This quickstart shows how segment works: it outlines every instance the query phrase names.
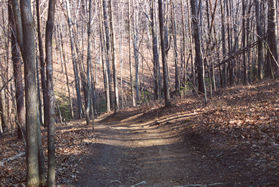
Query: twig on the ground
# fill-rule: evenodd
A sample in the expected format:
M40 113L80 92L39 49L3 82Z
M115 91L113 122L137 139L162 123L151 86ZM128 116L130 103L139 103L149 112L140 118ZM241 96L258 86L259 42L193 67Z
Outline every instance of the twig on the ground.
M4 158L1 162L0 160L0 166L4 166L5 163L11 161L12 161L21 157L25 155L25 152L22 152L18 154L9 158L5 159Z
M143 184L146 184L146 181L142 181L142 182L132 185L131 187L135 187Z
M215 186L223 184L224 183L213 183L211 184L191 184L179 186L174 186L177 187L208 187Z

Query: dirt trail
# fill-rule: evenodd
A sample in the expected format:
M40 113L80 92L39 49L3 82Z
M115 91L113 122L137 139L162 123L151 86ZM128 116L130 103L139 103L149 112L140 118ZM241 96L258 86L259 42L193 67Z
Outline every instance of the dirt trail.
M134 184L143 183L137 186L180 186L192 184L215 184L211 186L254 186L257 182L258 176L251 177L251 168L241 151L231 149L226 152L217 150L208 150L211 146L211 141L206 137L201 136L194 133L185 135L185 126L181 128L172 125L175 120L170 117L168 121L162 125L162 119L157 119L155 116L153 120L146 120L142 118L143 113L126 113L118 114L99 121L96 125L94 138L89 138L85 141L92 145L92 155L89 155L81 172L77 185L82 186L94 186L98 187L109 186L130 186ZM186 125L191 122L190 119L194 114L189 113L183 116ZM272 179L261 179L261 186Z

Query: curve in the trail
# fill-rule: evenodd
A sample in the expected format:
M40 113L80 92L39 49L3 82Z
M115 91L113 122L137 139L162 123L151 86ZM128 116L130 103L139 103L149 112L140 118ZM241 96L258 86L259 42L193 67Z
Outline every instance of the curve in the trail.
M222 170L217 170L214 164L204 160L203 155L193 151L182 143L183 139L181 135L181 129L174 125L176 119L187 119L196 114L176 115L168 116L160 119L158 118L151 120L145 120L140 117L144 114L140 113L120 120L110 120L101 122L97 122L95 130L95 137L84 141L88 143L93 143L92 150L92 154L86 162L86 165L81 175L78 185L83 186L129 186L140 183L139 186L175 186L189 183L190 181L194 183L200 181L201 177L201 173L206 173L207 178L202 180L211 183L210 179L214 174L214 181L217 175L222 176Z

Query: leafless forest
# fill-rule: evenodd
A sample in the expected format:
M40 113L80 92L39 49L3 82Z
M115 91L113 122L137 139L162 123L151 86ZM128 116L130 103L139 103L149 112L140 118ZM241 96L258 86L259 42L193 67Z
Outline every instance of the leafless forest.
M56 172L59 167L56 145L57 134L61 124L66 124L76 120L83 121L93 134L98 131L99 118L106 114L116 115L140 108L149 112L151 107L159 106L163 109L159 113L171 108L169 112L179 110L178 103L183 103L185 99L196 98L200 103L194 105L207 111L222 104L223 100L219 98L221 94L240 85L247 88L247 94L253 93L250 86L260 84L266 85L275 84L274 89L278 90L279 65L278 58L279 24L279 0L107 0L0 0L0 141L5 142L8 137L13 137L14 141L22 143L23 151L10 155L0 154L0 166L26 155L26 161L23 167L25 178L15 183L25 183L29 186L55 186L58 180ZM279 124L278 107L271 105L269 119L275 114L274 120L271 124ZM8 174L0 173L0 182L9 186L15 182L4 177ZM272 142L278 145L279 135L277 131ZM278 172L278 152L275 160L277 167L274 173ZM218 124L232 124L221 120ZM270 104L279 103L276 98ZM242 99L248 106L249 100ZM236 115L232 117L221 117L235 119ZM247 116L239 119L244 120Z

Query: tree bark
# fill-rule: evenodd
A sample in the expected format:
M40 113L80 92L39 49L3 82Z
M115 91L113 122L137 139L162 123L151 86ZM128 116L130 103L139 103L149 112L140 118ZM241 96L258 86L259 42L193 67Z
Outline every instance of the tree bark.
M99 16L99 26L100 30L99 34L100 38L100 51L102 64L103 72L103 76L105 92L106 102L106 111L109 112L111 111L111 106L110 102L112 102L110 99L110 98L109 79L107 67L107 63L108 57L106 50L105 41L104 37L105 37L104 33L103 24L103 12L104 11L100 11ZM99 9L102 10L103 7L102 2L101 0L99 2ZM105 60L104 57L104 53L105 55Z
M49 0L48 11L48 17L46 25L46 39L45 43L46 53L46 64L47 84L47 88L48 92L47 96L48 108L48 119L47 117L48 123L47 121L48 127L48 172L47 185L50 187L56 187L55 174L56 163L55 158L55 100L53 84L53 68L52 45L53 33L55 14L55 10L56 0Z
M17 120L19 126L18 129L18 138L21 139L23 138L22 133L22 129L24 133L25 135L25 126L24 128L25 123L24 116L25 116L24 105L24 93L23 82L21 64L21 58L19 50L19 47L16 40L16 26L14 22L14 18L12 14L12 8L10 4L8 8L11 36L11 43L12 59L13 65L14 79L16 92L15 97L16 95L16 100Z
M91 125L90 115L91 101L91 82L91 78L90 74L91 68L91 30L92 12L92 2L93 1L89 0L89 15L87 32L88 36L87 53L87 97L86 114L86 121L88 126ZM93 113L94 115L94 110ZM94 118L93 121L94 123Z
M154 9L154 0L151 0L150 3L150 19L151 17L150 24L152 36L152 45L153 59L153 63L154 81L154 90L155 100L158 100L160 96L160 85L159 87L160 82L159 78L160 70L159 58L158 45L157 37L155 29Z
M109 28L108 23L107 6L107 0L102 0L103 4L102 3L103 13L103 19L104 29L105 39L105 43L106 51L105 49L106 55L106 67L108 78L109 91L110 99L110 108L113 108L113 102L112 85L111 70L109 56L110 47L113 47L111 46L110 45L110 41Z
M263 79L263 41L261 40L263 35L262 25L261 10L261 5L259 0L254 0L255 6L256 15L257 31L257 37L259 42L258 45L258 78L259 80Z
M16 35L17 41L21 49L23 48L23 30L22 26L23 27L22 23L20 7L18 1L19 0L11 0L12 7L13 11L13 13L16 29Z
M198 21L197 13L196 8L196 2L195 0L191 0L191 5L192 19L193 33L193 37L195 41L195 55L196 53L195 62L197 67L198 73L198 91L202 93L206 93L206 89L204 85L204 64L203 64L201 48L200 35Z
M246 35L245 31L246 31L245 27L246 19L246 4L245 0L242 0L242 48L245 48L246 44ZM243 84L245 85L249 84L248 83L247 68L246 55L244 52L242 57L243 59Z
M6 122L7 124L6 117L4 112L3 101L3 92L2 94L3 90L2 92L3 89L1 89L0 92L0 115L1 119L0 124L1 122L0 129L0 133L3 133L5 131L6 127ZM2 87L2 82L3 82L1 78L0 80L0 84Z
M137 5L135 4L135 0L132 0L133 14L132 18L133 28L132 26L133 44L134 58L135 66L135 78L136 96L136 102L138 103L140 99L140 93L139 86L140 88L139 77L139 51L138 28L139 30L138 21L138 16Z
M177 38L176 34L177 36L176 20L176 16L174 8L175 8L173 1L171 5L172 6L171 9L171 13L172 17L171 15L172 25L172 32L174 43L173 42L174 46L174 54L175 70L175 90L178 95L180 95L180 82L178 64L178 55L177 42ZM186 66L185 68L187 68Z
M48 116L47 112L48 108L47 101L47 84L46 86L45 63L44 54L42 38L41 33L40 16L40 0L36 0L37 19L37 25L38 41L39 51L40 67L41 81L41 85L43 96L43 101L44 119L44 126L47 127L47 124L45 123L47 120L47 116Z
M129 47L129 59L130 75L130 84L131 92L132 102L132 106L136 106L136 104L134 94L134 88L133 77L132 68L131 51L131 12L130 8L131 4L131 0L129 0L128 7L128 31L129 35L128 39Z
M279 76L278 67L278 56L276 38L276 30L275 32L276 24L276 17L275 0L268 0L268 17L267 34L268 52L267 50L268 58L268 71L267 69L268 75L270 78L274 78Z
M26 118L27 132L27 186L39 186L40 182L39 177L39 172L38 149L38 131L37 133L38 125L38 104L36 78L36 68L35 45L35 35L33 25L33 18L31 10L31 4L30 0L20 0L20 4L22 25L22 31L23 41L25 41L22 46L21 50L24 62L25 91ZM19 25L19 23L16 24Z
M60 48L62 55L63 59L61 63L64 65L65 75L67 87L68 97L70 105L70 111L72 120L74 117L74 113L72 99L71 95L69 79L67 66L66 63L66 57L64 48L64 44L63 39L61 26L59 26L60 43Z
M161 47L161 52L163 68L163 76L164 86L164 90L165 106L170 106L171 102L170 101L169 87L168 76L168 68L166 58L166 53L164 35L164 20L163 11L162 0L158 0L159 12L159 23L160 29Z
M223 59L226 55L226 39L225 35L226 37L225 30L225 9L223 1L225 2L224 0L220 0L221 11L221 15L222 29L221 27L222 33L222 47ZM227 64L225 64L227 63L223 64L223 74L222 78L223 82L222 81L222 86L225 87L227 86Z
M108 6L109 10L109 14L110 32L110 42L111 42L110 46L112 59L113 70L113 74L114 90L114 110L117 111L119 110L119 96L118 91L117 74L117 69L115 55L115 38L114 33L113 18L113 14L112 1L110 0Z
M73 30L72 25L73 24L71 18L70 5L68 0L66 0L67 12L68 13L67 18L69 29L70 36L71 50L73 66L74 75L75 79L75 85L77 97L78 111L78 118L81 119L82 117L82 103L80 91L80 81L78 73L77 61L75 51L75 46Z

